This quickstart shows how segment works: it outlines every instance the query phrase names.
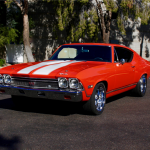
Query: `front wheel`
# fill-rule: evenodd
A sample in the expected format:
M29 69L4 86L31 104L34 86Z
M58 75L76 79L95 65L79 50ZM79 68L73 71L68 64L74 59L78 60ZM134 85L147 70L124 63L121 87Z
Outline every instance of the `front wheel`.
M142 75L142 76L136 86L133 90L134 93L138 96L143 97L145 95L147 87L147 79L146 75Z
M106 100L106 89L104 83L101 82L97 84L94 89L91 97L89 101L86 102L83 106L84 110L91 112L96 115L100 115L103 111L105 106Z

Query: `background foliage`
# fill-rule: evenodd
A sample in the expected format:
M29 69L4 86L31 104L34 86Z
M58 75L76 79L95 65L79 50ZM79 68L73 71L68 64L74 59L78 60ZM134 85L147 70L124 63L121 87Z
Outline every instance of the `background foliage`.
M138 21L139 17L141 20L141 24L143 25L147 25L150 18L150 0L104 0L104 4L105 4L107 10L109 10L113 12L117 12L118 13L117 22L118 28L122 33L124 35L126 34L125 27L126 22L127 24L128 19L130 19L134 22Z
M11 42L15 42L15 41L18 36L19 31L16 29L15 30L15 25L16 23L14 19L11 19L9 12L7 18L4 19L6 19L5 22L1 23L0 26L0 47L5 47L3 46ZM4 5L1 5L0 7L1 11L6 11L6 8L5 10ZM7 19L7 23L6 21Z
M5 64L5 60L4 59L0 59L0 66L3 66Z
M97 9L98 7L93 5L93 2L96 2L96 0L46 0L42 0L52 3L54 6L57 13L57 21L58 29L61 31L67 30L67 40L70 40L70 42L78 42L80 38L85 39L85 38L89 38L92 42L97 42L98 40L98 34L101 32L101 36L103 36L102 33L101 24L100 26L101 21L99 15L99 13ZM148 24L148 22L150 14L150 8L149 6L150 0L103 0L101 4L105 3L105 6L102 6L106 8L107 9L102 12L105 18L106 27L107 29L107 25L108 21L107 19L108 17L106 12L110 10L113 14L116 13L117 15L117 28L121 31L122 35L126 35L126 31L125 27L128 21L128 19L130 19L134 22L138 21L139 17L141 20L141 24L146 25Z
M98 24L98 20L97 11L94 6L93 8L92 0L62 0L64 1L60 0L56 1L57 0L43 0L49 2L50 2L54 7L57 13L56 12L57 24L57 28L61 31L67 31L67 37L66 39L71 42L79 42L79 39L82 38L82 39L86 38L90 38L91 40L96 42L98 39L98 30L99 32Z
M5 46L3 45L9 44L13 42L14 43L19 44L23 43L23 20L22 15L20 9L13 3L9 3L12 1L7 1L9 2L8 5L9 6L7 10L6 21L6 26L5 26L1 24L0 27L0 47ZM29 18L29 26L31 29L35 27L34 22L30 16ZM30 36L32 36L31 33Z

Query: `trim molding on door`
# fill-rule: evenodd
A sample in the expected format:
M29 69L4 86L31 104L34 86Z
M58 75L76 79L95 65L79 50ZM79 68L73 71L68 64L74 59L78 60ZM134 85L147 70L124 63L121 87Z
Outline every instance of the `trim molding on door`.
M138 83L133 83L135 84L127 85L127 86L116 89L113 90L106 93L106 94L110 94L110 93L118 91L132 86L136 85Z

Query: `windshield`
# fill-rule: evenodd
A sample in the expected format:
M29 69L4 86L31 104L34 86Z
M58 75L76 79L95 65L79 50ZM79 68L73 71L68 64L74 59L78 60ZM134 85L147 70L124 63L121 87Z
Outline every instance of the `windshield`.
M64 45L60 47L50 58L50 60L77 60L94 61L100 61L109 62L113 61L111 59L111 47L107 46L91 45Z

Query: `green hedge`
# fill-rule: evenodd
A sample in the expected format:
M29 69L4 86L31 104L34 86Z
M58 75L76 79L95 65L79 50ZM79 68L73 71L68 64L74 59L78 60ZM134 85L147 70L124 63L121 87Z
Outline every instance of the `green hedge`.
M5 64L5 60L4 59L0 59L0 66L3 66Z

